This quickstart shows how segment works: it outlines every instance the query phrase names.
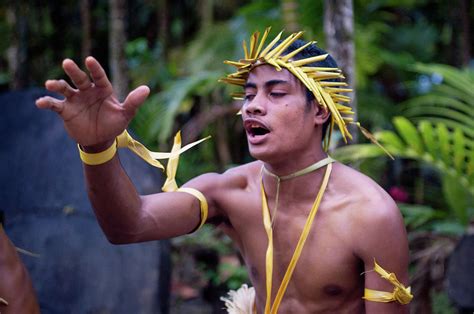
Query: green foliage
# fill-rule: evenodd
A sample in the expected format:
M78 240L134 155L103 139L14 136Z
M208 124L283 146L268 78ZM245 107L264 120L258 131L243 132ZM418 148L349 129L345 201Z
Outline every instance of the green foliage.
M419 205L407 204L400 203L398 205L403 214L405 220L405 224L411 229L423 230L424 229L431 229L427 227L432 221L441 220L447 218L447 212L442 210L436 210L428 206L423 205Z
M173 135L172 133L175 122L175 118L178 114L189 112L193 105L192 98L196 96L204 94L215 87L217 79L221 77L221 73L213 72L200 72L199 74L171 81L166 86L163 92L150 96L146 103L142 106L135 119L134 124L137 128L137 132L144 138L149 140L157 138L159 143L164 143Z
M136 86L144 84L148 86L153 90L164 84L171 76L170 72L166 64L161 46L158 43L152 50L148 46L148 41L143 36L127 42L126 51L127 62L132 86Z
M453 305L450 300L446 292L443 291L439 292L432 291L431 296L433 312L433 314L452 314L459 313Z
M473 140L467 137L460 129L450 130L442 123L433 124L427 121L421 121L417 127L404 117L396 117L393 122L397 132L391 131L382 131L374 134L380 143L394 156L418 160L430 165L438 170L442 176L443 196L456 223L466 226L472 216L472 200L474 196L474 173L471 168L474 156L473 151ZM362 144L339 148L332 154L338 159L342 161L356 160L362 158L382 156L385 152L372 145ZM419 213L422 221L427 217L436 218L437 212L429 213L418 208L413 213Z
M431 79L429 83L431 89L428 93L412 98L404 103L402 109L401 113L414 121L425 119L435 122L441 122L449 128L457 128L472 139L474 136L474 88L474 70L468 69L460 70L447 65L437 64L428 65L418 64L413 67L413 70L424 75L428 75ZM437 84L438 80L442 80L442 84Z
M194 233L181 237L173 238L172 241L173 245L181 247L186 246L198 246L202 248L211 249L217 251L220 255L224 255L232 253L233 251L230 239L217 229L210 225L203 225L201 229Z
M219 278L225 278L224 282L229 289L236 290L241 287L242 284L250 282L247 269L243 264L238 266L228 263L221 263L219 266L219 274L220 274Z

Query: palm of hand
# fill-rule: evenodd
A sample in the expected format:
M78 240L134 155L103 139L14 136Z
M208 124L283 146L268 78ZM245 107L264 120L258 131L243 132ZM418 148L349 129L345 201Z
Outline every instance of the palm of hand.
M42 109L49 109L58 113L64 121L65 127L68 133L75 141L84 146L89 146L111 141L123 131L133 117L137 109L144 101L149 93L148 87L144 86L139 87L130 93L122 104L116 97L112 86L100 64L93 57L88 57L85 62L91 78L84 72L71 60L66 59L63 63L63 68L77 89L73 88L65 80L48 80L45 85L48 90L61 94L66 98L61 100L48 96L38 99L35 104Z
M113 139L121 133L127 126L132 117L127 117L126 112L111 90L107 90L103 88L92 85L85 90L80 90L70 97L64 99L64 109L59 113L63 119L65 127L69 135L79 143L85 146L105 142Z

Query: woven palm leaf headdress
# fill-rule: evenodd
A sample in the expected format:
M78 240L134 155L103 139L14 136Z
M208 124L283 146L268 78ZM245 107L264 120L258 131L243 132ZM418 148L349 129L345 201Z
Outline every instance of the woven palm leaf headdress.
M224 63L237 67L237 71L228 75L219 81L234 85L243 86L246 84L250 71L257 66L264 64L268 64L273 66L279 71L284 67L300 80L313 94L319 104L328 110L331 114L329 129L324 140L324 150L328 149L334 125L337 125L345 142L352 137L347 127L347 123L354 123L359 127L364 135L374 142L379 145L370 133L360 126L359 122L354 122L352 117L354 114L351 107L344 105L350 102L350 97L341 93L347 93L352 91L344 80L345 78L340 69L336 67L320 67L308 66L313 63L323 61L328 57L328 54L324 54L296 60L291 59L310 45L316 43L312 41L287 54L284 54L285 50L294 42L302 36L303 32L299 32L291 34L284 40L280 41L283 32L280 32L265 48L263 47L271 28L267 28L259 42L260 32L254 32L249 41L251 47L248 47L246 41L243 41L244 59L237 61L224 61ZM235 99L242 99L243 93L233 93Z

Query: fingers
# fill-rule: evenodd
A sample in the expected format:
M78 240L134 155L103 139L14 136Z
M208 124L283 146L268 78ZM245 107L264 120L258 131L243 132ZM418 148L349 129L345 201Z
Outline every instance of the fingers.
M50 91L58 93L63 95L67 98L69 98L73 96L76 92L66 81L62 80L47 80L45 84L46 89Z
M60 114L63 111L64 107L64 102L62 101L49 96L45 96L36 100L36 106L41 109L48 109L56 112Z
M87 74L78 67L75 62L70 59L65 59L63 62L63 68L66 73L70 78L76 87L80 90L85 90L91 87L92 83Z
M128 94L123 104L123 108L127 110L131 115L133 115L138 107L143 104L143 103L149 95L150 91L149 87L142 85L137 88Z
M104 88L112 88L112 85L107 77L107 76L104 70L98 61L94 58L90 56L86 58L85 63L86 66L89 71L94 83L97 87Z

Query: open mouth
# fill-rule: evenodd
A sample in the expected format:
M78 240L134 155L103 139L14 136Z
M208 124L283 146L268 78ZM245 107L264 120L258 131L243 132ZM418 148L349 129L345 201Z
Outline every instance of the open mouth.
M261 124L257 122L246 122L245 124L245 128L249 136L254 137L258 136L262 136L270 132L266 127Z

